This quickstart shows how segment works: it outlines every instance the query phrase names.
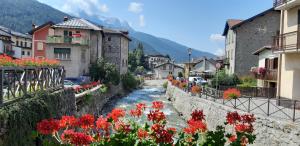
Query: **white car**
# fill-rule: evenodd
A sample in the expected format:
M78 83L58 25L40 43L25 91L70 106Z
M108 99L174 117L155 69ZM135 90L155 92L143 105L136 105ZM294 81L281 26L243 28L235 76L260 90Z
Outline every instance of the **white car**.
M200 77L189 77L189 82L192 82L190 83L194 82L198 85L208 84L207 83L207 81Z

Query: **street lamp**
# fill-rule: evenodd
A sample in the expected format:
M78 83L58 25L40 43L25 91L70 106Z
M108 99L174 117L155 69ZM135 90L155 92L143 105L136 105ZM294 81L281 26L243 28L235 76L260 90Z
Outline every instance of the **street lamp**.
M191 58L190 60L191 57L192 49L190 48L187 49L189 57L188 71L188 91L190 91L190 81L189 81L191 66Z

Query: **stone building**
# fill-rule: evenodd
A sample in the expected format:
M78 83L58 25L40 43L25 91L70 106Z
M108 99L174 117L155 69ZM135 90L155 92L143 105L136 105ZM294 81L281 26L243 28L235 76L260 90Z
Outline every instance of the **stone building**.
M127 73L128 69L128 59L129 47L129 43L131 40L128 35L128 32L124 32L116 30L106 29L107 28L103 29L104 35L104 39L103 56L107 61L116 65L117 69L120 73L120 74L124 74Z
M170 57L166 55L167 56L163 55L160 55L161 54L157 55L147 55L145 60L146 60L148 67L148 68L152 70L158 65L169 62L170 61L171 61Z
M231 27L232 33L231 39L229 36L229 28L226 23L226 25L223 36L226 36L226 41L231 42L226 44L226 55L231 56L229 59L229 73L233 73L239 76L245 76L250 74L250 68L257 65L258 61L258 57L251 54L259 48L261 48L264 46L268 46L272 45L273 40L273 36L277 35L279 31L280 19L280 12L272 8L267 10L248 19L238 23Z
M164 63L155 67L154 66L155 78L158 79L166 79L169 74L171 74L175 76L177 76L179 72L183 73L184 72L184 68L180 66L175 64L176 63L167 62L165 63Z

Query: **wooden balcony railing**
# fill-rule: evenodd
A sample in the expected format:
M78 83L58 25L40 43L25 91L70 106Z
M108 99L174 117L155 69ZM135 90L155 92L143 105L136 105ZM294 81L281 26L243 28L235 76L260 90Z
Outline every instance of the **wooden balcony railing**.
M293 31L295 32L291 32L283 34L282 34L278 36L273 37L273 45L272 50L275 51L279 51L283 52L288 51L298 51L298 50L300 47L300 37L297 36L300 36L300 31Z
M87 45L89 44L89 39L88 39L84 37L73 37L57 36L48 36L47 39L47 43L56 43L60 44L61 43L72 44Z
M277 81L277 76L278 70L276 69L267 69L265 75L264 76L260 76L260 79L264 80Z
M288 2L292 0L274 0L273 5L275 7L277 7L287 3Z

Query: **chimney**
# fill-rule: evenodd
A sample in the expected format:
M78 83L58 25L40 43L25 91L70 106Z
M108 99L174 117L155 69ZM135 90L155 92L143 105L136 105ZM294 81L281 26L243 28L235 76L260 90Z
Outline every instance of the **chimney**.
M68 16L65 16L64 18L64 22L67 21L68 21Z
M32 24L32 29L35 29L36 27L36 26L33 22Z

